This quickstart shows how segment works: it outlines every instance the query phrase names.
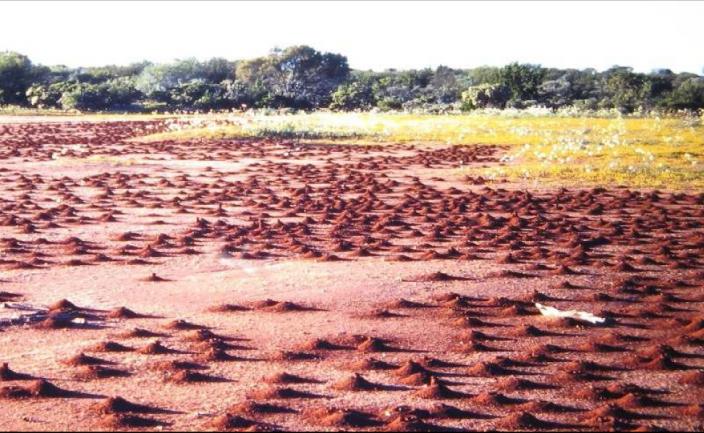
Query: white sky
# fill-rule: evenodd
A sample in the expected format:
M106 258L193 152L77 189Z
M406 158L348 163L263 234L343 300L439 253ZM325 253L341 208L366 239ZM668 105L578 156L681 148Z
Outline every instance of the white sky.
M190 57L204 59L217 56L234 60L264 55L274 48L306 43L319 50L337 52L347 56L351 67L358 69L412 68L433 67L441 64L454 67L507 64L512 61L539 63L545 66L605 69L616 64L627 66L646 72L658 67L668 67L677 72L687 71L701 74L704 66L703 2L488 2L176 2L0 2L0 50L12 50L27 54L35 63L80 66L129 63L146 59L157 62Z

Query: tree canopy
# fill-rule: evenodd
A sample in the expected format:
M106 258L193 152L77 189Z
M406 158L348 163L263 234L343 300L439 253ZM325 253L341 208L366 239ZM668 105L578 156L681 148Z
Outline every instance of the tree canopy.
M203 61L192 58L165 63L140 62L129 65L75 68L35 65L24 55L13 52L0 52L0 104L6 104L86 110L213 110L249 107L272 108L355 110L421 110L430 112L464 109L543 106L554 109L564 107L617 109L625 113L641 110L704 110L704 76L688 73L676 74L666 68L642 74L628 67L615 66L605 71L549 68L540 65L513 63L502 67L486 66L469 69L459 69L443 66L431 69L371 71L351 70L346 57L340 54L319 51L309 46L301 45L271 51L268 55L252 59L233 61L219 57Z

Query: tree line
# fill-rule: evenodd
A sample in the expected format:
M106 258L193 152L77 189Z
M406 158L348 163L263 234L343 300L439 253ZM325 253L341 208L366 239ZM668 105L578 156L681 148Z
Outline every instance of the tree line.
M272 50L268 55L254 59L234 61L218 58L202 61L189 59L160 64L145 62L122 66L85 67L45 66L32 63L27 56L13 52L0 52L0 105L17 105L44 108L74 109L85 111L219 110L253 108L287 108L309 110L324 108L343 111L375 109L438 112L457 110L469 111L482 108L524 108L539 106L555 109L570 107L587 110L616 109L622 112L700 110L704 108L704 77L690 73L674 73L667 68L639 74L629 67L615 66L605 71L549 68L538 65L513 63L502 67L487 66L468 69L456 69L444 66L433 69L371 71L351 70L344 55L319 51L307 46L296 46Z

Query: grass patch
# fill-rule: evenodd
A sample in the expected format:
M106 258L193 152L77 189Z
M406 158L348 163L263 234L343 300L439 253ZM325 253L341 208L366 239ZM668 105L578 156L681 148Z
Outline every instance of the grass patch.
M480 169L470 168L458 169L458 173L482 175L491 179L507 179L549 184L627 185L633 187L651 187L675 189L704 187L704 128L701 117L666 117L570 116L508 111L496 113L478 113L463 115L430 115L371 113L321 113L282 115L230 115L191 119L185 118L174 121L171 131L146 137L147 140L186 140L224 138L277 138L319 142L367 144L382 143L467 144L490 144L511 146L503 158L504 165Z

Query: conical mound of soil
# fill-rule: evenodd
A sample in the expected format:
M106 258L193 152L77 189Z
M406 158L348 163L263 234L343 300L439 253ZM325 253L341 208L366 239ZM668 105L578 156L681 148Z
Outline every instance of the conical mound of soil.
M75 366L98 365L110 364L110 362L99 358L86 355L84 353L80 353L75 356L63 361L64 365Z
M467 373L472 376L486 377L503 376L516 373L495 363L489 362L480 362L467 369Z
M428 399L454 399L466 397L466 394L452 390L438 381L433 377L428 385L418 390L413 394L418 397Z
M194 324L184 320L179 319L169 322L163 326L164 328L174 330L191 330L206 329L206 327L202 325Z
M99 426L115 430L129 428L144 428L155 427L163 425L164 423L155 419L134 415L118 413L113 413L109 414L105 414L99 421Z
M393 364L388 363L374 358L366 358L359 360L353 361L349 363L345 366L348 370L360 371L373 370L390 370L398 368L398 366Z
M52 304L48 307L49 311L74 311L79 309L76 305L69 301L65 299L62 299Z
M101 352L128 352L135 350L132 348L113 341L104 341L92 347L92 351Z
M217 416L207 423L207 427L212 428L219 431L226 431L234 429L244 429L249 428L257 424L256 422L240 416L231 414L222 414L224 415Z
M187 370L204 370L209 368L203 365L194 362L186 361L170 360L168 361L161 361L153 364L153 368L157 370L169 372L173 372Z
M356 349L361 352L386 352L392 349L382 340L378 339L374 337L366 337L362 342L357 345Z
M407 299L401 298L401 299L391 302L385 306L388 308L395 309L409 309L428 308L432 306L423 303L412 301Z
M265 403L258 402L250 400L247 400L243 402L232 406L228 409L228 413L240 414L245 415L252 416L274 414L294 413L295 411L287 407Z
M704 416L704 405L700 403L695 403L683 407L679 409L679 413L683 415L701 420Z
M503 428L514 431L524 429L544 429L551 424L541 420L540 420L530 413L528 412L522 412L510 414L497 421L497 425Z
M401 364L393 373L397 376L403 377L418 373L432 373L426 369L423 365L413 360L409 360Z
M264 382L271 384L303 384L318 383L318 381L300 376L292 374L285 372L281 372L265 377Z
M142 354L153 355L165 354L174 353L175 351L163 345L158 341L156 341L138 349L137 348L137 352Z
M357 411L348 409L343 409L320 407L314 407L304 411L303 415L306 420L312 424L326 427L345 428L360 428L373 426L378 424L372 419L371 415Z
M317 360L321 358L319 355L310 353L280 350L273 353L268 358L273 361L283 361L287 362L304 361L310 361Z
M399 381L401 384L413 386L421 386L428 385L434 377L432 374L425 372L420 372L418 373L412 374L402 377Z
M47 381L42 379L41 379L34 382L27 387L27 389L31 394L32 396L37 397L53 398L70 397L75 394L73 392L62 389Z
M153 273L147 277L141 279L142 281L149 282L163 282L170 281L166 279L157 275L156 273ZM142 260L137 259L133 259L134 261L138 261L142 264L147 263Z
M585 414L585 419L602 418L613 418L625 420L630 419L634 419L638 417L638 415L632 412L628 411L624 409L618 404L610 403L598 407L590 411Z
M249 311L250 309L246 307L238 305L232 304L221 304L212 307L207 311L213 312L226 313L230 312L234 312Z
M118 397L110 397L92 406L92 409L99 413L105 414L116 413L154 413L161 412L161 410L144 405L133 403L121 397L117 396Z
M24 399L32 397L32 394L29 389L24 387L18 386L6 386L0 388L0 399Z
M206 362L218 362L233 361L239 359L235 356L228 354L225 350L218 348L210 348L204 353L199 356L199 360Z
M50 315L50 316L38 323L37 323L36 327L40 329L48 330L67 329L74 327L74 324L71 318L58 316L59 315Z
M682 374L678 379L678 383L685 385L695 386L700 387L704 387L704 370L696 370L698 371L693 371Z
M194 371L190 370L179 370L170 374L166 377L167 381L168 381L180 384L197 383L204 383L222 381L222 380L216 377Z
M438 282L459 281L463 281L468 279L464 277L450 275L439 271L433 273L420 275L407 279L401 280L408 282Z
M165 334L155 332L141 328L135 328L125 332L119 335L123 338L148 338L165 337Z
M507 377L498 381L496 385L497 389L509 392L529 390L533 390L550 389L554 388L554 386L544 384L528 380L515 377Z
M2 363L0 366L0 381L10 381L27 380L31 380L32 376L25 374L16 372L10 369L8 363Z
M506 396L500 393L494 392L483 392L471 399L476 404L487 406L497 406L495 407L504 406L518 404L525 402L525 401L514 399Z
M381 389L381 386L368 381L359 374L356 373L351 376L340 380L331 385L332 389L343 391L373 391Z
M197 329L188 333L183 339L187 341L197 342L220 341L224 341L229 338L214 333L207 329Z
M132 319L145 317L125 307L119 307L115 309L108 312L107 317L114 319Z
M385 424L384 431L395 432L425 432L433 430L433 427L426 423L416 416L410 415L399 415Z
M271 387L262 388L253 390L247 394L247 398L258 400L285 399L299 399L316 398L316 395L290 388L285 388L270 386Z
M275 301L269 305L257 307L259 309L263 311L283 313L286 312L290 312L303 311L310 310L310 308L302 306L298 304L292 302L286 301Z
M87 365L81 367L78 372L75 373L75 377L79 379L85 380L104 379L109 378L126 377L131 376L129 372L124 370L105 367L100 365Z
M346 349L345 347L333 343L329 341L322 339L316 338L303 343L299 348L304 351L329 350L339 350Z

